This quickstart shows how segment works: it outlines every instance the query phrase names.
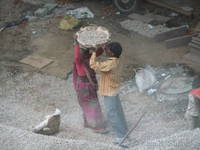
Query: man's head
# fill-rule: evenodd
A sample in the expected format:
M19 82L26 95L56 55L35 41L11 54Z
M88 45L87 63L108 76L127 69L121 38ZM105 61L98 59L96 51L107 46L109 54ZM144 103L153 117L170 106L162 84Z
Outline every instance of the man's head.
M112 42L108 44L108 46L107 44L105 48L106 52L106 55L109 57L114 57L119 58L120 57L122 52L122 48L120 44L121 43L116 42Z

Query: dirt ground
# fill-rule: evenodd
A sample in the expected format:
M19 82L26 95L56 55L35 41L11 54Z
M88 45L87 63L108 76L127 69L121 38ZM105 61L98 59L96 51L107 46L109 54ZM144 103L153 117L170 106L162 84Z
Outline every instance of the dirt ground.
M73 61L73 54L72 41L73 34L78 30L66 31L60 30L58 27L59 21L61 20L60 16L47 19L40 19L18 26L9 28L0 33L0 49L1 53L0 57L1 69L9 69L14 71L16 69L30 71L34 70L63 78L71 70ZM111 5L106 3L94 1L87 1L79 3L74 3L74 7L87 6L95 13L95 19L84 19L82 24L95 24L102 25L108 28L112 35L112 40L120 42L122 45L124 50L122 59L123 69L123 79L127 80L133 76L133 69L139 66L142 66L146 64L159 65L171 63L185 63L198 71L199 66L192 62L183 59L183 57L188 51L188 47L183 47L171 49L166 49L163 43L159 43L151 39L146 38L135 33L128 32L120 27L120 20L124 20L128 17L125 15L116 15L117 10ZM12 0L8 2L3 0L1 2L1 10L0 21L10 21L20 17L22 14L31 13L41 6L39 5L33 5L29 3L24 3L20 1ZM29 66L19 63L19 60L30 54L37 54L53 60L55 62L41 70L38 70ZM148 8L151 10L152 6Z

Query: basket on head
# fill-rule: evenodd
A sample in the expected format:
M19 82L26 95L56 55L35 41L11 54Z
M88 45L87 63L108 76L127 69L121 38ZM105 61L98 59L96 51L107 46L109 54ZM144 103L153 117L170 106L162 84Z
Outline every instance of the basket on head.
M76 34L78 43L79 43L81 47L88 48L93 48L100 47L104 45L110 41L110 37L111 35L109 31L105 27L93 25L89 25L91 26L87 26L80 29Z

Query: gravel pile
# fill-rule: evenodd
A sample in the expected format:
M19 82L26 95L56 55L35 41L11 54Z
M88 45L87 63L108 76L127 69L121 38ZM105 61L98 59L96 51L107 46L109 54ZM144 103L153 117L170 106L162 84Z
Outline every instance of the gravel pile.
M168 28L162 25L153 26L142 22L137 20L125 20L120 23L123 28L127 30L136 32L137 33L147 37L152 38L156 35L160 33L168 31L172 29L173 28Z
M63 139L47 136L39 135L32 133L19 129L7 126L1 125L0 126L0 131L1 135L0 136L0 140L1 150L67 150L83 150L81 149L90 150L120 150L121 148L112 145L108 145L101 143L94 143L86 141L82 141L74 140Z
M150 141L140 146L138 146L131 149L134 150L199 150L200 148L200 130L198 129L196 130L190 131L186 131L179 133L177 133L171 136L164 138L156 140Z
M83 127L82 113L77 101L76 95L73 87L71 78L66 81L52 76L48 76L39 74L33 74L25 73L17 76L13 78L5 79L4 86L0 86L0 123L6 125L10 126L17 127L24 130L32 131L35 125L36 125L42 121L46 115L52 114L56 108L60 109L62 113L61 116L61 128L59 134L55 135L58 137L81 140L100 141L99 142L111 143L112 141L111 135L106 135L108 136L93 133L92 131Z
M55 77L38 74L25 73L15 76L17 77L9 76L6 80L6 76L3 76L4 82L3 86L0 87L0 123L4 126L12 126L23 130L32 131L33 127L43 120L45 116L52 113L58 107L61 111L61 128L59 133L55 136L59 138L78 140L84 140L89 141L92 143L102 143L110 145L113 137L112 132L106 135L103 135L94 133L90 130L83 127L83 122L79 105L78 105L75 92L73 88L71 76L67 81ZM134 81L130 81L125 83L121 90L121 95L120 95L122 103L128 123L128 127L132 127L136 123L141 114L145 111L147 111L147 113L138 126L130 136L130 147L143 144L150 140L160 139L161 138L172 135L177 132L181 132L187 129L187 127L183 117L184 112L176 112L177 108L183 107L180 105L175 106L165 104L165 100L163 103L158 102L155 98L138 92ZM9 131L6 137L1 133L1 138L7 138L15 137L20 137L19 134L26 136L33 135L32 133L24 132L13 132L17 129L12 129L13 135L9 137ZM18 142L23 144L23 140L19 140ZM102 103L101 96L99 101ZM52 141L50 137L46 138ZM18 138L14 139L16 143ZM6 129L3 133L6 134Z
M99 31L84 31L80 33L78 37L78 41L82 44L85 45L97 45L107 42L108 38L108 35L106 33Z

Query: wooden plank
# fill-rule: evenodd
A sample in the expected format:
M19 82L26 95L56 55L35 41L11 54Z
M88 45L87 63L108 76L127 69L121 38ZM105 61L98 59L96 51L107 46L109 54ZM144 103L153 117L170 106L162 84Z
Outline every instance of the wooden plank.
M196 41L200 42L200 38L198 37L192 37L192 41Z
M191 16L193 13L193 11L186 11L180 8L175 7L168 4L165 4L165 3L154 0L145 0L148 2L155 5L169 9L181 14L188 16Z
M144 15L153 19L153 21L155 21L161 24L165 23L171 19L170 17L163 16L155 14L149 13L148 14Z
M128 17L131 19L138 20L145 23L149 23L153 21L155 19L152 18L147 16L134 13L130 14Z
M30 65L36 68L41 69L45 67L51 63L53 62L53 60L46 58L36 55L31 55L24 58L25 59L20 60L20 62L25 64Z
M180 36L181 36L185 35L188 30L188 26L183 26L176 28L169 31L158 34L153 38L158 41L162 41L166 40Z
M197 45L193 43L189 43L189 46L200 50L200 46Z
M196 45L200 46L200 42L193 40L190 42Z
M191 53L195 54L200 55L200 50L195 48L190 47L192 48L190 48L190 53Z
M186 35L184 36L178 37L167 40L165 42L167 48L172 48L180 46L188 45L188 44L192 39L193 35Z

